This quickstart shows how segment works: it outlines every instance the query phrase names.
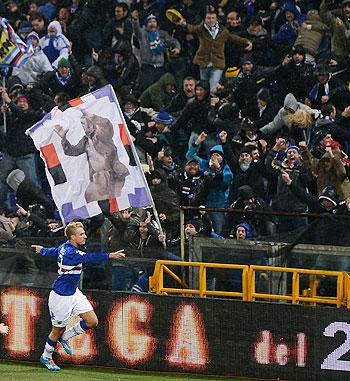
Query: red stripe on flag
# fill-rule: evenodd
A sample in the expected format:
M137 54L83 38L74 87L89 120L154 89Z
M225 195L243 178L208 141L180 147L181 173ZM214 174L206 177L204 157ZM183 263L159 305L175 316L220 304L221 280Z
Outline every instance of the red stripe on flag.
M14 59L11 63L11 66L15 67L24 55L23 53L19 53Z
M125 127L124 124L118 124L119 129L120 133L120 138L124 146L125 145L130 145L130 141Z
M81 98L77 98L70 100L68 103L73 107L77 106L84 103Z
M109 211L111 213L120 211L119 210L119 208L118 203L116 199L117 198L109 198L109 206L110 204Z
M45 159L47 166L49 169L57 166L61 164L60 163L54 144L51 143L47 145L40 148L41 152Z

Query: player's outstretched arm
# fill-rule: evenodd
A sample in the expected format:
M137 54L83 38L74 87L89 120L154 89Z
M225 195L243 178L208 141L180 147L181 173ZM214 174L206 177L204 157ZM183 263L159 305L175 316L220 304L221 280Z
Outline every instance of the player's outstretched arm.
M5 334L6 336L9 332L9 327L3 323L0 323L0 334Z
M36 254L41 254L39 255L44 256L57 257L58 253L58 252L57 248L44 248L43 246L39 245L31 245L31 246L35 251Z
M125 257L124 249L122 250L120 250L116 252L113 252L109 253L109 259L115 259L113 260L123 258Z

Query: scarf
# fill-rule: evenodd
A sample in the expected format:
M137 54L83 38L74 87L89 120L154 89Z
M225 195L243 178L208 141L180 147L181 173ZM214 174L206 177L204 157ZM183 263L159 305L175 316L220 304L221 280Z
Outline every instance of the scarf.
M65 86L71 82L72 80L72 76L70 72L66 77L62 77L58 72L57 70L56 72L56 78L59 83L63 86Z
M164 48L163 44L159 38L158 34L156 31L152 31L148 33L148 40L150 49L153 55L160 55L164 53Z
M49 43L45 48L44 46L43 51L48 58L50 62L51 63L52 63L58 58L60 54L60 50L58 50L55 46L56 37L50 37L49 39Z
M309 94L309 98L315 100L316 100L320 89L320 83L316 83L311 90ZM329 86L328 81L323 85L324 87L325 95L329 95Z

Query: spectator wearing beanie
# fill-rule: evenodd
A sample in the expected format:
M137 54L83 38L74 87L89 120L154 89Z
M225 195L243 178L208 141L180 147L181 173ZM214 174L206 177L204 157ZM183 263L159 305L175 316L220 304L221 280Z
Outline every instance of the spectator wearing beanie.
M145 24L141 29L139 21L139 16L138 11L132 11L132 21L133 31L140 44L140 58L141 62L140 77L140 86L139 90L142 92L152 84L159 80L162 75L165 74L165 64L164 57L168 47L174 56L179 54L181 47L179 42L165 31L158 28L157 17L151 14L145 19Z
M205 132L207 134L216 133L215 127L209 124L208 116L211 108L210 103L210 91L208 82L200 80L195 84L195 97L188 102L174 124L174 131L181 129L188 133L190 136L188 143L188 147L191 147L198 137L201 132ZM208 156L211 147L215 145L215 141L209 134L203 144Z
M306 53L302 45L295 45L292 49L290 53L285 56L280 66L277 68L276 73L279 83L281 84L280 89L280 94L283 98L289 93L293 94L298 102L304 102L312 86L314 71L314 65L305 61Z
M39 83L40 88L41 87L42 91L54 98L55 95L60 92L64 92L68 94L71 99L76 97L79 87L78 87L80 82L79 75L79 68L77 63L72 55L70 55L69 60L62 58L59 60L57 69L53 71L47 72Z
M245 115L253 115L256 110L256 95L260 88L266 86L270 78L275 72L277 67L269 67L258 65L255 61L251 53L246 53L241 60L241 70L236 79L233 93L231 97L238 105Z
M224 130L220 135L225 159L232 173L234 174L232 186L232 194L234 199L236 198L238 189L244 185L249 185L257 195L263 198L265 197L264 183L267 181L261 176L265 171L265 159L263 156L256 161L253 160L252 155L252 146L242 146L237 157L234 153L230 143L227 139L227 135Z

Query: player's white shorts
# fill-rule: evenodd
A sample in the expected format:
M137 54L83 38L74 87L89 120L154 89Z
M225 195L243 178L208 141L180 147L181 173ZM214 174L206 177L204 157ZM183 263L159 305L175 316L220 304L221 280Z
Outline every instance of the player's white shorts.
M52 325L56 327L65 327L68 323L71 316L78 315L93 310L92 306L84 294L78 289L77 289L74 295L68 296L63 296L59 295L52 290L49 295L49 299L48 304Z

